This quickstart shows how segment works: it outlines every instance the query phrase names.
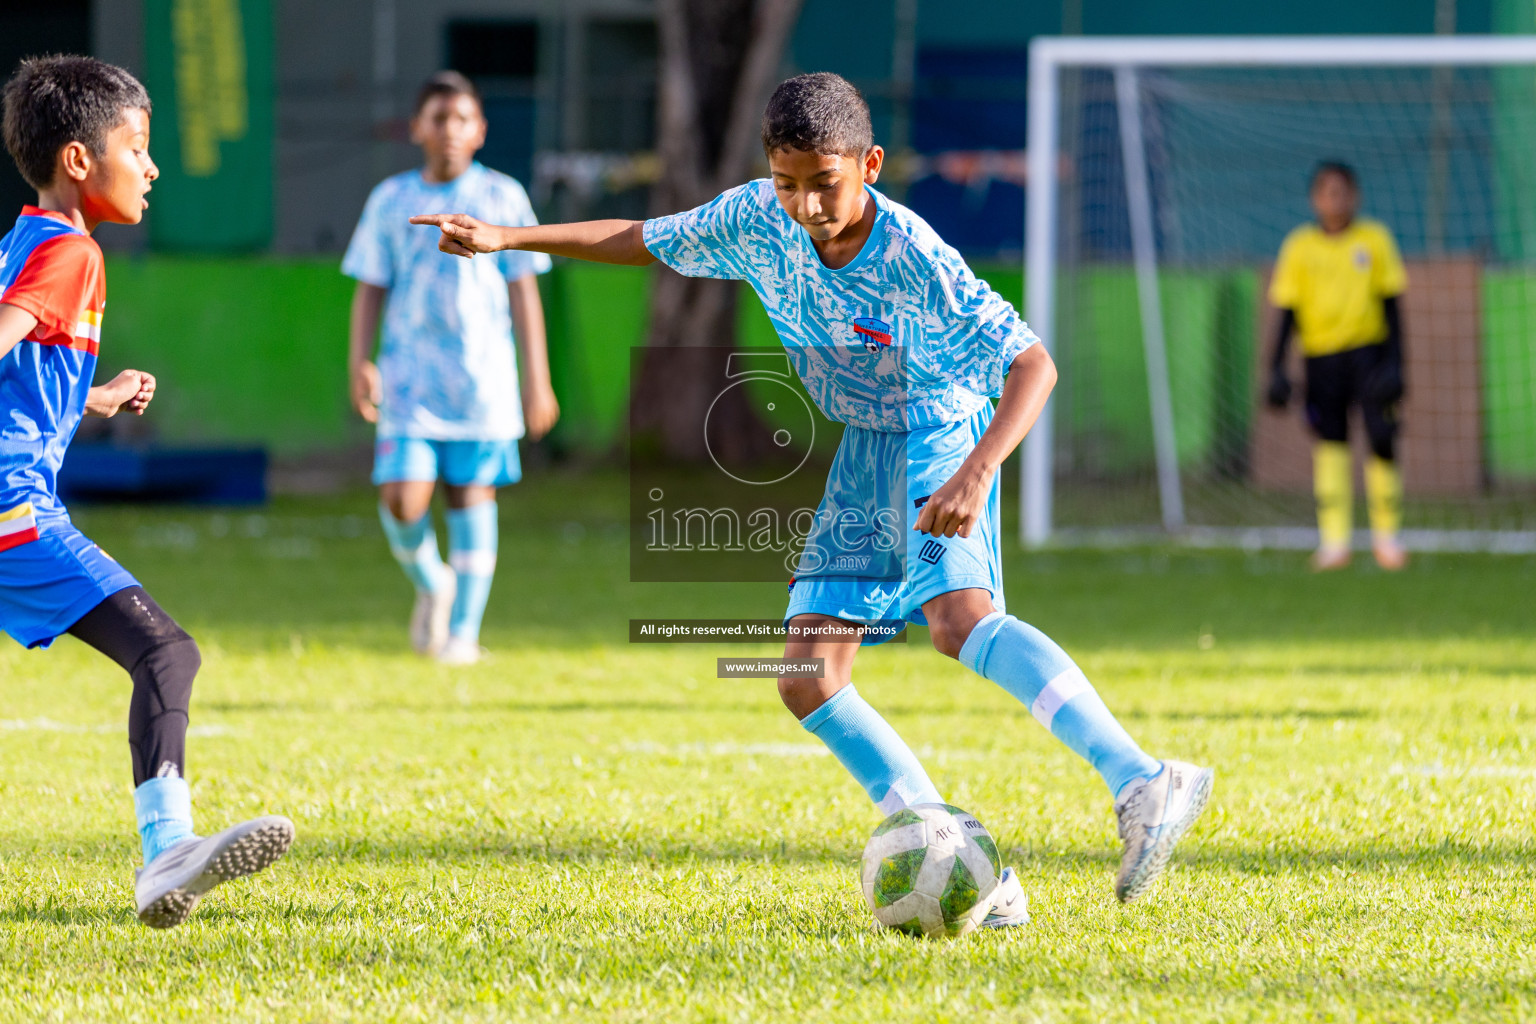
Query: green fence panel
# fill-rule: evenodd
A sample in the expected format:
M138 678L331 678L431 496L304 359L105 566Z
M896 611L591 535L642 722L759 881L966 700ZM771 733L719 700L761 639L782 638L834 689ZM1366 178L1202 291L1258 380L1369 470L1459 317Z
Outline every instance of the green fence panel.
M564 443L581 450L602 451L617 445L623 438L630 384L630 350L644 344L649 314L649 294L654 273L632 268L563 261L549 274L546 292L552 379L562 410L562 422L557 437Z
M1070 293L1071 306L1063 311L1063 324L1077 341L1057 355L1061 370L1058 440L1071 447L1071 458L1087 472L1112 475L1149 470L1154 462L1150 407L1140 311L1134 273L1129 267L1101 266L1080 269ZM1258 274L1248 271L1167 270L1159 276L1173 407L1175 440L1180 466L1193 469L1227 464L1244 449L1252 414L1251 381ZM995 290L1017 304L1024 288L1024 275L1016 265L980 264L975 269Z
M102 372L133 365L157 374L162 384L150 424L167 442L246 441L264 443L280 455L318 452L366 442L370 430L349 412L345 363L348 312L353 283L338 272L334 259L200 258L161 256L109 259L109 303ZM563 411L559 439L574 449L602 452L622 442L629 391L629 349L644 342L653 272L564 262L543 279L553 383ZM1244 449L1252 403L1251 382L1257 275L1167 272L1162 281L1175 400L1175 426L1181 463L1193 467ZM1093 268L1081 274L1075 329L1083 341L1062 355L1058 433L1082 466L1109 473L1147 470L1152 464L1150 416L1134 277L1122 268ZM742 346L774 348L780 343L758 300L743 285L738 310L738 336ZM1536 404L1524 398L1490 406L1490 433L1508 439L1502 452L1532 436L1507 423L1507 407L1529 412ZM1501 322L1516 341L1525 338L1524 295L1524 277L1503 286L1517 290L1503 319L1490 313L1490 332ZM977 272L1010 299L1022 293L1023 277L1017 267L982 265ZM1492 355L1488 366L1512 365L1512 378L1530 383L1529 350L1514 347L1501 365ZM1503 294L1490 276L1490 294Z
M108 257L108 302L101 355L103 375L131 366L157 375L159 386L149 420L159 437L172 442L257 441L284 455L334 448L368 437L367 430L349 411L346 365L348 314L353 282L340 274L333 259L283 260L256 258L199 259L161 256L139 259Z
M1483 316L1484 329L1482 359L1486 445L1485 450L1489 473L1496 483L1536 483L1536 269L1486 269L1482 276Z

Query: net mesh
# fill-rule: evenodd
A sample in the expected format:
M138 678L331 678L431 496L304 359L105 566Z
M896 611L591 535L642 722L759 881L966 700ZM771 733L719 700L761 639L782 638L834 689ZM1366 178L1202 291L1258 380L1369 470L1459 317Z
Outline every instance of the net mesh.
M1479 547L1536 529L1536 68L1431 68L1138 69L1136 91L1152 205L1173 431L1185 519L1196 534L1234 528L1310 543L1313 522L1309 437L1298 400L1281 413L1262 402L1275 321L1265 297L1271 267L1285 234L1311 218L1306 184L1319 160L1342 160L1358 170L1364 215L1385 223L1403 251L1411 283L1403 301L1408 383L1398 447L1405 488L1405 527ZM1056 393L1053 518L1059 530L1082 532L1158 526L1162 522L1147 364L1133 263L1120 115L1113 73L1082 68L1063 74L1055 347L1062 378ZM1362 456L1366 439L1356 414L1350 440ZM1290 377L1302 381L1298 355Z

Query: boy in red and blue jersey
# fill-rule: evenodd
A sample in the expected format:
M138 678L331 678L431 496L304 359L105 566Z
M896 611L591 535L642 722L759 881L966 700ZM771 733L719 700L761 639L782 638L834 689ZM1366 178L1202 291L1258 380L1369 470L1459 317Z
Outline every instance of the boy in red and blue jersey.
M197 645L127 571L78 530L57 495L57 474L83 415L109 417L124 409L142 415L156 392L154 376L130 368L93 387L106 296L103 256L90 234L99 223L139 223L158 170L147 154L151 102L141 84L122 69L83 56L55 56L24 61L4 89L4 141L23 176L38 192L38 203L24 207L13 229L0 240L0 630L27 647L46 648L62 633L72 634L122 665L134 682L128 717L137 817L145 866L135 875L138 917L153 927L171 927L185 919L208 888L262 869L285 853L294 835L291 821L279 816L260 817L203 839L193 832L184 754L191 686L201 661Z

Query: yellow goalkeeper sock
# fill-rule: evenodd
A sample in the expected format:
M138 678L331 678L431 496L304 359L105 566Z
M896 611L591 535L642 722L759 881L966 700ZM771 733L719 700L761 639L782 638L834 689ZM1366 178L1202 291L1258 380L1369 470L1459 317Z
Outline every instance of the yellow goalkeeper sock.
M1367 460L1365 468L1365 481L1371 530L1375 541L1395 540L1401 525L1401 510L1402 488L1401 475L1395 462L1373 456Z
M1352 519L1351 454L1347 443L1322 441L1314 444L1314 485L1321 547L1338 549L1349 547Z

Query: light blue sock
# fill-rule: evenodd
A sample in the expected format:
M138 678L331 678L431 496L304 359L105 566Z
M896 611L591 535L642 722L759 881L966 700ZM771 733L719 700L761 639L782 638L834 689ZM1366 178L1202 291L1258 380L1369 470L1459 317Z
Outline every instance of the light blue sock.
M1161 763L1147 755L1118 723L1079 668L1063 650L1039 630L1003 612L995 612L979 621L958 654L960 662L1006 690L1025 705L1049 731L1098 770L1115 797L1128 782L1157 775Z
M492 500L460 509L448 509L447 516L449 543L449 562L457 574L458 587L450 619L449 632L454 637L477 641L496 566L498 545L498 502Z
M146 780L134 792L137 825L141 840L143 861L146 866L163 852L183 841L196 837L192 825L190 791L185 779L178 777L157 777Z
M801 721L802 726L823 742L864 789L882 812L889 814L913 804L944 802L916 756L890 725L849 684L837 692L815 711Z
M429 591L435 588L441 576L442 564L429 512L413 523L400 523L382 503L379 507L379 515L391 552L406 575L418 591Z

